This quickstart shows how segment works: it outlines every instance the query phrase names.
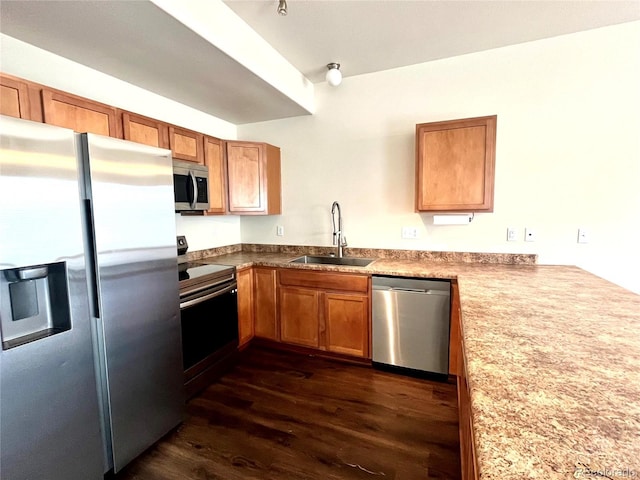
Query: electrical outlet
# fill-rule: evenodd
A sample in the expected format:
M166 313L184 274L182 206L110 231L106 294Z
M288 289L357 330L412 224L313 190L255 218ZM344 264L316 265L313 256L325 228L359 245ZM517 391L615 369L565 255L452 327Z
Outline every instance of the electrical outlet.
M417 239L418 235L417 228L415 227L402 227L402 238L405 239Z
M589 243L590 237L588 230L579 227L578 232L577 242L582 244Z
M284 234L284 227L280 225L279 224L276 228L276 235L279 236L283 236Z
M517 229L512 227L508 227L507 230L507 241L513 242L511 241L517 241Z
M535 242L537 239L537 232L535 229L531 228L525 228L525 241L528 242Z

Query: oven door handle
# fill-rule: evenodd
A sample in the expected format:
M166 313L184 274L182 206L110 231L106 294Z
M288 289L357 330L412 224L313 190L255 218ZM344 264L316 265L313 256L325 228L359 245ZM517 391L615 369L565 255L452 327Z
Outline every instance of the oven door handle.
M236 285L231 285L222 289L206 295L190 300L180 303L180 309L182 309L196 305L211 299L227 293L232 292L236 290Z

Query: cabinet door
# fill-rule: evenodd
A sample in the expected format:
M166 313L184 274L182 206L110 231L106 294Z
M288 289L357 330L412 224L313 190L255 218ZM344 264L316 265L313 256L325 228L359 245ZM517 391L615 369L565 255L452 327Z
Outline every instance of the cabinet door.
M275 340L279 340L279 331L277 323L276 298L276 270L272 268L254 268L254 283L255 322L255 336Z
M178 127L170 126L169 131L170 146L174 158L197 163L204 164L204 135L200 133L184 129Z
M169 148L168 129L168 125L162 122L149 118L126 112L122 113L124 139L138 143L161 148Z
M0 114L25 119L30 119L29 89L27 84L4 76L0 76Z
M219 139L211 137L204 137L205 164L208 168L209 174L209 195L210 207L207 214L226 214L226 204L227 188L223 145L223 141Z
M253 275L251 267L237 272L238 294L238 319L239 341L239 346L242 346L251 340L254 336L253 293Z
M319 347L319 293L315 290L292 287L281 287L279 296L280 306L281 340L283 342L317 348Z
M496 116L422 124L416 126L416 211L471 212L475 211L488 212L493 211L494 168L495 159Z
M44 123L50 124L72 129L78 132L86 132L119 138L122 138L117 112L115 108L79 97L51 90L43 89L42 96L44 119Z
M241 142L226 142L228 186L229 212L240 214L281 214L281 207L280 150L276 147L263 143Z
M320 325L326 329L326 347L328 351L361 357L368 357L369 353L369 303L368 296L351 294L335 293L324 293L324 325Z

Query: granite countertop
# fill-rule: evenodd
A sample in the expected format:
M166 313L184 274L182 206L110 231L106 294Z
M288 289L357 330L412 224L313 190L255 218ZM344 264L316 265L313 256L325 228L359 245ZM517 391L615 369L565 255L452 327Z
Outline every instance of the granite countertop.
M457 279L459 284L463 335L479 474L480 479L640 478L640 296L575 267L555 266L460 263L381 259L365 267L289 264L299 254L240 252L200 259L208 263L232 264L240 268L256 265L334 271Z

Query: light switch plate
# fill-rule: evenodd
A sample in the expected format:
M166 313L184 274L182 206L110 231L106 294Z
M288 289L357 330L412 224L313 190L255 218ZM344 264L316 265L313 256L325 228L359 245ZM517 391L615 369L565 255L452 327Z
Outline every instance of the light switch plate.
M283 236L284 234L284 227L280 225L279 224L276 228L276 235L279 236Z
M508 227L507 230L507 241L517 241L517 229L512 227Z

